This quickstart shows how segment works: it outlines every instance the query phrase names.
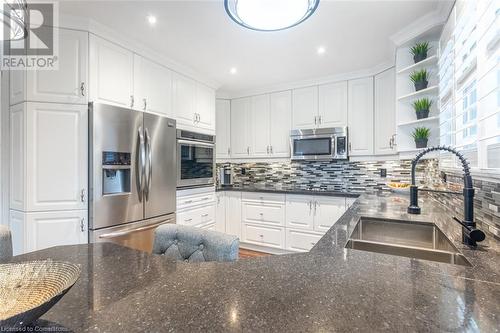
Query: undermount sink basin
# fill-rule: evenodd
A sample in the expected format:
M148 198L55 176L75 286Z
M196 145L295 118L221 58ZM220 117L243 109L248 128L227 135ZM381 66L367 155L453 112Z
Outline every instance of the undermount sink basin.
M345 247L347 248L366 251L407 257L466 266L472 266L469 262L457 249L437 226L432 223L412 222L396 220L369 218L361 217L354 229Z

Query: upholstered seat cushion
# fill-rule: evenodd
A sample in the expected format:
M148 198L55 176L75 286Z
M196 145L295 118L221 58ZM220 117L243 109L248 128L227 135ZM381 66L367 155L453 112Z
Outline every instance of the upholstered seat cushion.
M11 233L8 227L4 226L5 225L0 225L0 262L6 262L10 260L12 256L12 246Z
M155 235L153 249L153 254L160 254L173 259L191 262L218 261L233 261L238 259L239 241L237 237L214 231L201 229L187 226L172 224L166 224L159 227L155 230Z

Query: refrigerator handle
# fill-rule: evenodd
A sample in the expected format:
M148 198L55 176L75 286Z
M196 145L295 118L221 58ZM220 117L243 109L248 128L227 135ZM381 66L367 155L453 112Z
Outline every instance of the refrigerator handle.
M145 145L142 127L139 127L138 132L139 150L138 154L139 154L137 170L139 182L139 192L138 190L139 201L142 202L142 198L144 189L144 183L143 185L144 180L145 158Z
M151 188L152 168L152 157L151 140L148 129L146 127L145 129L146 149L147 167L145 170L147 169L146 178L145 192L145 196L146 200L149 200L149 193Z

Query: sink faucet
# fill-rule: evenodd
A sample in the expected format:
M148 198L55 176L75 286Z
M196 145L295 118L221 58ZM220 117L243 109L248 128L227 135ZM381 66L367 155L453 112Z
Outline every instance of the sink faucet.
M467 245L472 246L477 246L477 242L482 242L485 238L485 233L476 228L473 215L474 211L473 205L474 191L472 179L470 173L469 164L463 155L453 148L444 146L437 146L425 149L418 154L412 161L410 195L410 204L407 211L411 214L420 214L421 210L418 204L418 187L415 180L416 166L419 160L426 154L433 151L441 150L450 152L456 155L462 163L464 174L464 187L463 191L464 201L464 220L462 221L454 217L453 219L462 225L462 242Z

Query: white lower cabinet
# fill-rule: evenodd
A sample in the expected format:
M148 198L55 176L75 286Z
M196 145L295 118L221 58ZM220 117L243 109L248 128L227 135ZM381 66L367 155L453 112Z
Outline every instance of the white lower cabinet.
M69 211L47 212L38 212L26 213L11 210L10 217L10 225L13 231L13 236L14 254L36 251L50 247L64 245L82 244L88 242L87 221L87 210Z
M217 192L216 195L216 220L215 227L216 231L223 232L227 231L226 230L226 199L225 192Z
M346 210L346 201L344 197L339 197L315 196L314 205L314 231L321 232L325 233L327 231L333 226L344 213Z
M303 231L305 230L286 229L286 249L292 251L305 252L310 250L321 238L323 234L309 232Z
M215 229L216 213L216 205L214 187L209 188L181 190L177 192L177 224L203 228L206 229Z
M242 219L241 210L241 192L225 192L226 202L226 209L225 232L228 234L236 236L241 237L241 224Z
M283 249L285 245L285 239L284 228L264 225L258 225L246 223L243 223L241 241L244 242L257 245L276 248Z

